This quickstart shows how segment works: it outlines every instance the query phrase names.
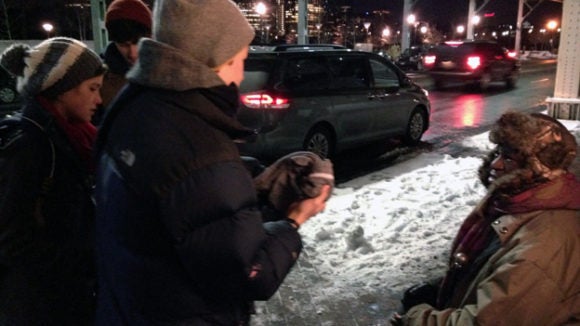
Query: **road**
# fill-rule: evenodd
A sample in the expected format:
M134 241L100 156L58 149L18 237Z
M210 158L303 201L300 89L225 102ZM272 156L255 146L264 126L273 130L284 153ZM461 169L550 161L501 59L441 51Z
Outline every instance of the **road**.
M529 112L533 111L538 112L546 109L544 104L547 97L553 96L556 68L556 60L542 60L523 63L520 78L514 89L507 89L503 83L494 83L484 92L473 89L466 88L459 84L449 86L442 90L435 90L431 82L425 74L409 73L410 78L428 90L432 106L432 110L429 129L425 134L420 145L416 147L403 147L395 140L378 147L376 145L345 153L335 159L335 170L338 182L344 182L405 160L424 151L439 150L452 155L460 155L465 149L457 146L459 139L486 131L502 113L509 109Z
M473 129L485 128L490 125L505 111L509 109L524 110L537 107L543 103L548 97L553 95L556 69L556 63L553 59L549 61L539 61L531 63L523 63L521 74L516 89L506 89L504 83L493 83L488 90L482 92L457 85L453 85L441 91L433 90L429 79L422 76L416 76L418 83L429 90L432 107L431 122L431 127L424 136L423 141L432 142L442 137L447 137Z

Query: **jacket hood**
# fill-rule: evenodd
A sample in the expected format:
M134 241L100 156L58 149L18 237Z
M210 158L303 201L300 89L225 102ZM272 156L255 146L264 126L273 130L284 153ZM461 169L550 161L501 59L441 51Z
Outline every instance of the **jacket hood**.
M209 67L186 53L169 45L147 38L141 38L139 45L139 59L135 65L130 69L127 75L127 79L131 82L148 87L179 91L183 91L198 88L208 88L225 85L221 78Z

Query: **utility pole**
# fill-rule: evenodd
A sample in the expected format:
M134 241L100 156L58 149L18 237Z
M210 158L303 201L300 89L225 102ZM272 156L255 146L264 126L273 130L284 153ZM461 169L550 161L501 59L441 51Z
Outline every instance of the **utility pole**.
M468 14L467 25L466 39L474 39L474 29L473 18L476 14L475 5L475 1L477 0L469 0Z
M307 0L299 0L299 4L298 27L298 38L297 43L300 44L308 44L308 17L307 4Z
M108 40L107 32L104 24L104 20L106 9L106 4L105 0L91 0L91 14L93 35L94 45L94 51L98 53L102 53L106 47Z
M411 37L410 33L409 24L407 23L407 19L411 13L413 2L413 0L404 0L403 14L402 23L401 46L401 51L402 51L410 47L410 41Z
M577 17L580 17L580 1L574 0L563 0L562 19L560 41L558 51L558 60L556 74L554 96L546 99L548 106L548 114L559 119L576 120L580 120L580 61L577 54L580 50L580 44L578 41L578 35L580 35L580 22Z

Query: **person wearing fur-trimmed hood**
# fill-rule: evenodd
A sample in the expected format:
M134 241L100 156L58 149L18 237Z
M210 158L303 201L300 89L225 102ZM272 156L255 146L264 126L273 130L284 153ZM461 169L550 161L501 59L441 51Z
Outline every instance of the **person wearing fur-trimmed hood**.
M392 322L398 325L558 325L578 324L580 320L580 183L568 169L576 156L577 144L573 135L558 121L544 114L509 112L502 115L489 132L490 141L497 145L484 160L479 170L479 178L488 189L487 194L464 221L453 241L448 271L433 293L429 293L427 286L413 288L406 292L403 303L407 310L404 316L395 315Z
M97 325L245 325L249 323L254 301L267 299L274 294L298 258L302 247L298 226L324 209L331 187L323 185L319 196L293 203L282 220L264 223L252 178L241 158L234 140L252 135L252 130L244 127L234 118L239 101L238 88L243 78L244 63L254 31L237 6L231 0L157 0L153 9L153 37L141 39L139 46L139 59L127 75L129 84L111 105L100 128L97 143L97 247L99 286L97 316Z

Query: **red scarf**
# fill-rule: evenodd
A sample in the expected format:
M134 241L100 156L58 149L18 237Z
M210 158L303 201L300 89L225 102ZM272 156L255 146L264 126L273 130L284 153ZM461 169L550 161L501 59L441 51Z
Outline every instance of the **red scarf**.
M93 124L89 122L72 122L68 120L59 113L53 103L43 97L39 96L36 98L43 108L50 112L59 128L65 133L72 147L76 152L90 173L95 172L95 163L93 159L93 146L96 140L97 130Z

